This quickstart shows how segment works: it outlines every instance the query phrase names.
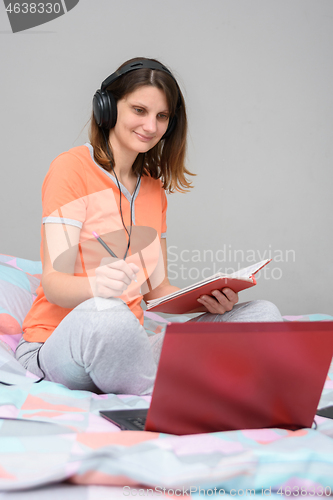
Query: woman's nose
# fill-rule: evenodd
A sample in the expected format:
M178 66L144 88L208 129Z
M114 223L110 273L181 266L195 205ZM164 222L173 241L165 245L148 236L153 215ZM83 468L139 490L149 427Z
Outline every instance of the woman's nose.
M150 116L148 115L145 120L143 125L143 129L148 132L151 133L152 133L156 132L157 128L157 121L155 116Z

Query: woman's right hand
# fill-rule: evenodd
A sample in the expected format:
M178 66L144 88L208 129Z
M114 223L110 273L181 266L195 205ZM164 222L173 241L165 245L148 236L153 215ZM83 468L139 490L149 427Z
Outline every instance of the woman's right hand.
M136 281L136 275L139 271L139 267L133 263L127 263L123 260L117 260L107 257L102 259L99 267L95 271L95 276L89 277L90 284L92 289L92 293L94 297L110 298L111 297L120 297L126 290L133 280Z
M120 297L128 287L139 268L134 264L110 257L102 259L98 268L87 270L88 278L74 275L79 245L80 229L75 226L62 224L44 223L43 246L44 253L42 283L45 295L48 301L61 307L71 309L93 297Z

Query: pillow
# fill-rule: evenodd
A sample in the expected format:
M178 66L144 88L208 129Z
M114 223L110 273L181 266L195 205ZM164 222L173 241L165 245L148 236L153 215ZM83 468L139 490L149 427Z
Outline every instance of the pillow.
M41 262L22 259L6 255L0 254L0 345L14 355L15 350L22 336L22 323L36 297L36 291L39 285L42 271L42 267Z
M40 279L42 272L42 265L40 261L35 261L24 259L3 254L0 254L0 263L3 263L15 268L21 270L34 276Z

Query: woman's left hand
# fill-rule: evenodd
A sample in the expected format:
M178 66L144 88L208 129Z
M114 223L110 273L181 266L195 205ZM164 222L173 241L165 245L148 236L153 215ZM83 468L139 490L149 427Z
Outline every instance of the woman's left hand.
M238 294L234 292L228 288L223 288L225 289L212 291L212 296L205 295L201 296L198 300L199 303L206 307L207 311L213 314L223 314L226 312L231 311L233 307L238 301Z

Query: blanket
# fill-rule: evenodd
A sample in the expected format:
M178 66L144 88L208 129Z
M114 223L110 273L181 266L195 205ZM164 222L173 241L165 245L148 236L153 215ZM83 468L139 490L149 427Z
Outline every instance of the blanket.
M281 429L244 430L184 436L176 436L149 432L121 431L111 423L99 416L100 409L148 408L151 398L132 395L98 395L85 391L74 391L54 382L42 381L37 384L35 376L26 371L6 350L0 348L0 381L16 385L2 386L0 390L0 491L21 490L66 481L79 485L110 485L123 496L132 496L152 492L158 495L178 496L231 495L237 491L237 495L268 495L272 494L322 496L330 495L333 490L333 420L316 416L317 428L289 431ZM333 366L331 366L320 401L320 407L333 403Z

